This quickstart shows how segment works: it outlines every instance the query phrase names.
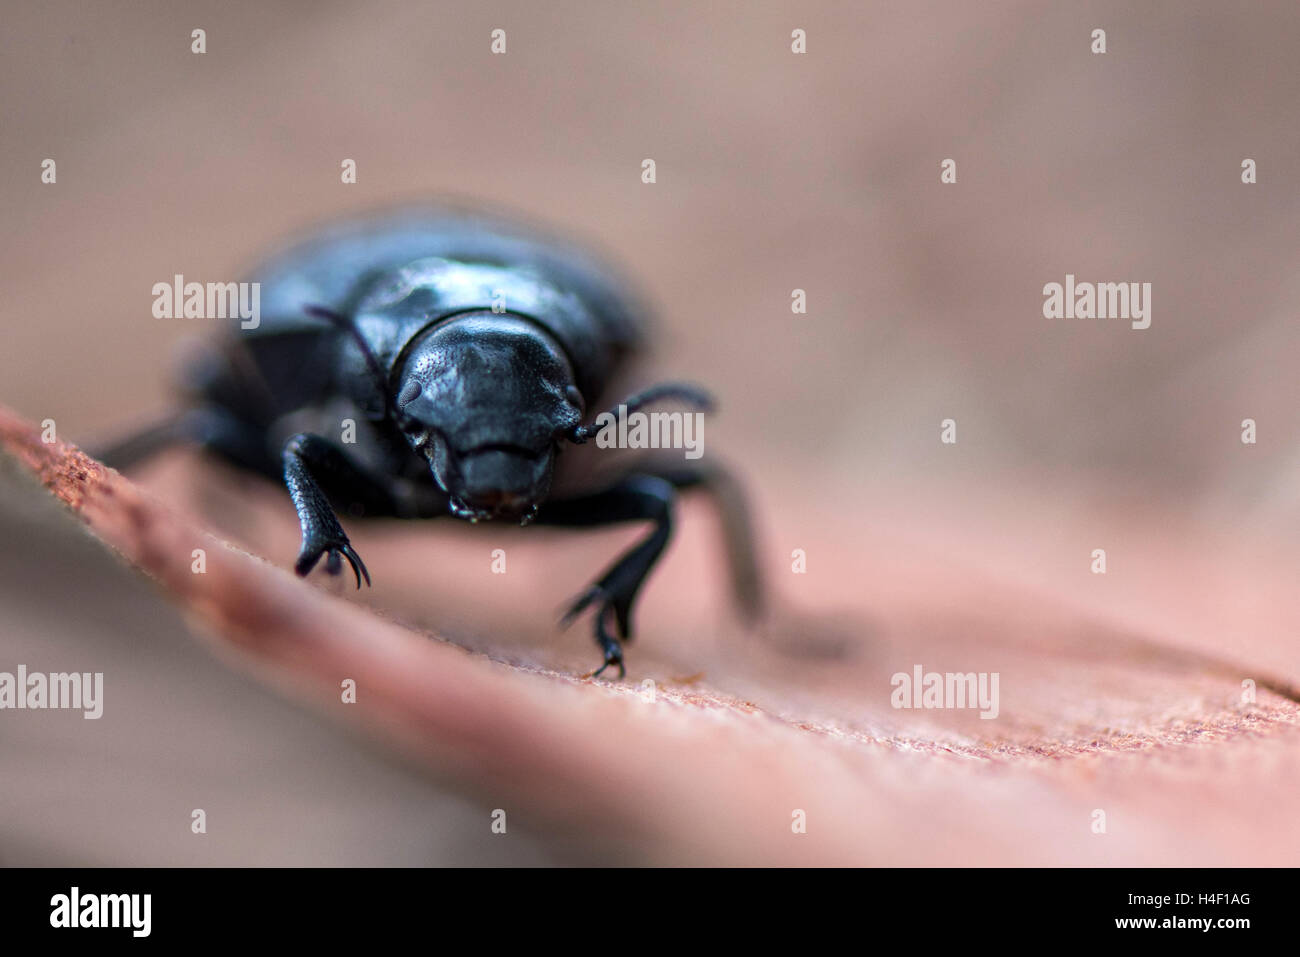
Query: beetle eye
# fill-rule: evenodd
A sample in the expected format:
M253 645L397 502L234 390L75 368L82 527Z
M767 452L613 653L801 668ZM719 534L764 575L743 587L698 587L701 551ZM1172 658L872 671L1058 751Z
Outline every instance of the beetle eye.
M568 401L578 409L580 414L585 413L585 402L581 393L575 385L569 385L566 390L566 397Z

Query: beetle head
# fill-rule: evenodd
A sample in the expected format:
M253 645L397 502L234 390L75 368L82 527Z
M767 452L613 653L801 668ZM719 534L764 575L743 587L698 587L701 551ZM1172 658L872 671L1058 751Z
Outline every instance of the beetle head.
M413 447L426 458L437 486L448 496L453 514L472 520L506 518L528 523L548 493L558 444L580 421L584 408L568 361L558 344L534 323L518 317L488 313L467 314L435 326L413 341L402 366L394 406L400 426Z

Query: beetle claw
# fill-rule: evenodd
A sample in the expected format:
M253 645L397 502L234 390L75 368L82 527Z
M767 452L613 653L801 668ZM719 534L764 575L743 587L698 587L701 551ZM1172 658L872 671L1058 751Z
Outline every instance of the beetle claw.
M358 590L361 588L363 575L367 586L371 586L371 580L366 566L350 543L344 543L340 549L351 565L356 577L356 586Z
M614 602L605 595L603 590L597 585L590 589L579 598L562 620L562 626L567 626L583 610L598 598L604 599L595 616L595 637L604 654L604 663L597 669L585 675L587 679L598 677L613 663L619 667L619 679L626 678L626 671L620 641L609 630L606 623L607 614L614 610Z
M371 585L371 580L366 566L350 543L346 541L340 544L327 546L313 554L304 550L295 563L295 572L301 577L306 577L318 562L322 553L326 555L325 571L332 576L340 575L342 568L342 559L346 558L356 577L356 586L360 590L363 579L367 586Z
M597 669L584 675L584 679L593 679L601 676L611 664L617 664L619 669L619 680L625 679L626 675L626 669L621 656L613 659L608 659Z

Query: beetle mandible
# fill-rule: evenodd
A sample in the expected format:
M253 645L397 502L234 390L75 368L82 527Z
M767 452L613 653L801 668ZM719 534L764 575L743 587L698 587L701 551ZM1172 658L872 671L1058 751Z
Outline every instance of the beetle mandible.
M638 521L651 523L650 533L615 561L567 610L565 625L591 606L603 663L592 676L615 664L625 676L622 645L633 636L631 612L639 590L670 539L676 490L697 486L711 492L723 519L733 590L747 619L759 614L761 591L747 512L739 487L724 469L683 459L651 459L594 488L563 495L553 490L565 445L584 443L598 431L583 416L600 402L612 378L643 348L646 312L606 265L566 242L486 213L447 207L421 207L342 222L272 255L248 278L260 284L261 314L255 328L234 328L184 372L185 408L103 452L106 463L123 468L173 443L195 442L234 465L284 482L298 515L303 540L294 568L303 577L324 557L331 575L349 562L359 588L371 578L334 512L406 518L455 517L583 527ZM664 383L618 402L628 413L669 399L707 410L710 397L694 386ZM324 436L349 415L357 422L357 441L345 447Z

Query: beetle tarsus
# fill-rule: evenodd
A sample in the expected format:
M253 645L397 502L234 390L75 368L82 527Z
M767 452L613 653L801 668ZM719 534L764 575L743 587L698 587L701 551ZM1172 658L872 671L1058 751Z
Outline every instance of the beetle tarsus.
M625 676L621 645L618 638L611 634L606 623L607 614L613 609L612 604L605 595L600 585L596 583L574 601L562 617L560 623L562 628L566 628L592 604L602 599L595 616L595 638L604 655L604 663L597 669L587 674L587 678L599 677L611 664L618 664L621 678Z
M604 663L586 677L593 678L599 677L612 664L617 664L619 671L619 680L626 678L626 670L621 646L615 636L610 633L605 623L606 612L609 606L607 605L600 610L596 617L596 636L604 654Z
M370 585L370 574L341 527L334 511L316 479L317 474L334 479L336 483L341 479L358 488L363 488L364 473L338 448L321 437L301 432L289 439L282 456L285 483L299 517L302 534L302 546L295 565L296 574L305 577L323 556L327 554L326 571L337 575L341 570L341 557L347 559L356 577L358 590L363 580ZM380 490L376 488L371 490L377 504L385 504Z

